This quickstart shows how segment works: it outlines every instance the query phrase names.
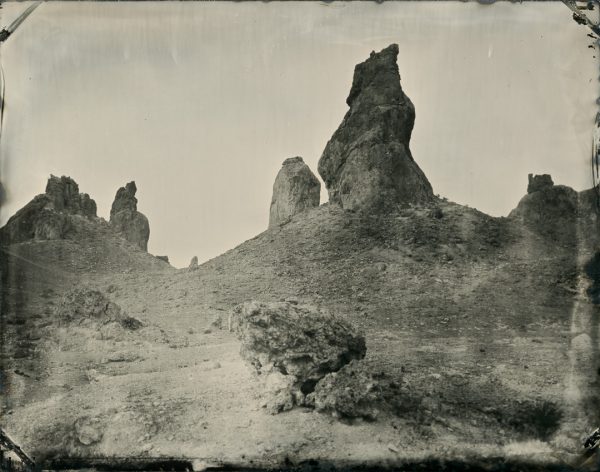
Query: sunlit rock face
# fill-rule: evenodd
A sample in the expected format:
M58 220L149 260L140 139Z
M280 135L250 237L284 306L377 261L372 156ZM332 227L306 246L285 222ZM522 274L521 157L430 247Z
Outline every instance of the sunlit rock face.
M296 214L319 205L321 184L317 178L305 163L301 157L294 157L285 160L274 182L272 199L270 209L269 227L286 223Z
M373 52L369 58L355 67L353 82L347 102L350 107L341 124L327 144L319 163L318 170L329 192L329 202L341 205L344 209L375 211L388 210L399 205L426 203L434 198L430 183L411 155L409 144L415 118L415 110L412 103L402 90L397 62L398 46L393 44L378 53Z

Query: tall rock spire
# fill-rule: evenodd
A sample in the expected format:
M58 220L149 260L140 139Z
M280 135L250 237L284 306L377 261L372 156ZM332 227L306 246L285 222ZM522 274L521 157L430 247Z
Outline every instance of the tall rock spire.
M116 194L115 199L112 205L110 215L110 223L112 227L126 239L146 252L150 232L148 220L145 215L137 211L137 199L135 196L137 189L135 182L131 181L124 187L119 188Z
M372 52L369 58L355 67L353 82L347 102L350 107L341 124L327 144L319 163L318 170L328 189L330 202L340 204L343 208L355 210L384 211L404 203L422 203L433 199L433 190L425 175L413 159L409 147L415 116L414 106L401 87L397 63L398 45L392 44L378 53Z

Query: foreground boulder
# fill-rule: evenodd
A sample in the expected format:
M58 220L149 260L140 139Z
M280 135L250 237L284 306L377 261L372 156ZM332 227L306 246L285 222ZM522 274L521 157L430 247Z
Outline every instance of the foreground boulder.
M124 187L119 188L116 194L115 199L112 205L110 215L110 223L113 228L127 240L137 246L142 250L147 251L147 245L150 233L149 224L146 216L137 211L137 204L138 200L135 196L137 189L135 182L131 181Z
M274 226L288 222L294 215L307 209L319 206L321 185L318 179L304 162L301 157L293 157L285 160L274 182L272 199L270 209L269 227Z
M317 411L330 414L336 417L349 419L354 418L361 418L372 421L376 420L382 408L386 408L389 397L393 397L398 402L399 385L387 379L381 374L374 376L365 368L363 362L354 360L337 371L327 375L317 383L314 392L308 395L306 399L306 404L314 407Z
M88 194L80 193L78 185L72 178L65 176L59 177L52 175L48 180L44 194L37 195L34 199L10 218L6 224L0 231L0 241L4 244L11 244L23 242L29 240L46 240L65 239L72 226L72 218L76 216L91 219L96 218L97 207L95 201L90 198Z
M415 116L414 106L401 87L397 62L398 46L394 44L377 53L373 52L366 61L356 66L352 86L346 102L350 107L341 124L327 144L318 165L319 172L325 183L329 193L329 201L351 210L383 211L398 205L427 202L433 199L433 190L425 175L413 159L409 147Z
M351 324L339 317L319 310L311 306L293 304L288 302L262 303L251 301L237 307L232 317L232 324L241 342L241 356L252 365L258 374L265 375L267 388L272 395L265 406L274 413L291 407L295 404L303 404L307 395L313 392L317 383L329 373L337 371L354 359L362 359L366 353L365 338Z
M535 233L564 244L577 244L576 225L578 213L578 193L570 187L559 185L554 185L549 175L532 177L530 173L529 177L528 192L519 202L516 208L510 212L509 218L520 222Z

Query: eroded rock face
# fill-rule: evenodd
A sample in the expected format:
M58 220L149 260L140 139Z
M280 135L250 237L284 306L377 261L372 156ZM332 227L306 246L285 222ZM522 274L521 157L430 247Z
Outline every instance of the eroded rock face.
M270 209L269 227L270 227L288 222L294 215L307 209L319 206L321 185L318 179L304 162L301 157L293 157L285 160L274 182L272 199Z
M294 404L303 404L306 395L313 391L317 382L329 373L337 371L352 360L364 358L366 352L365 337L345 320L332 314L323 312L312 306L291 304L287 302L263 303L252 301L237 307L232 317L232 326L241 341L241 356L252 365L258 373L267 376L275 373L276 397L267 402L269 410L276 412L289 407L291 397ZM285 400L282 406L276 403L281 399Z
M147 251L147 245L150 233L149 224L146 216L137 211L137 199L135 196L137 189L135 182L131 181L124 187L119 188L116 194L115 199L112 205L110 215L110 223L113 228L126 239L137 246L142 250Z
M314 407L317 411L331 414L336 417L349 418L362 418L375 421L385 400L385 394L390 388L389 383L380 381L367 372L361 362L354 360L338 371L327 375L316 385L315 391L307 397L307 403Z
M343 208L353 210L380 211L389 209L402 204L427 202L434 198L431 185L411 155L409 144L415 117L414 106L401 87L397 62L398 46L394 44L377 53L372 52L370 58L355 67L353 82L347 103L350 107L341 124L327 144L319 163L318 170L328 189L330 202L340 204Z
M549 174L545 174L539 175L528 174L528 182L527 193L530 194L534 192L548 188L550 188L554 186L553 180Z
M47 183L45 193L49 199L53 209L59 212L64 212L72 214L79 214L88 217L95 217L97 210L95 201L90 198L88 194L80 194L78 184L72 179L66 176L58 177L51 175Z
M54 309L56 319L62 323L71 324L71 323L84 324L94 323L101 324L116 323L120 324L123 328L134 330L140 328L143 324L138 320L128 316L124 313L120 306L113 302L100 291L86 288L75 288L65 293Z
M77 184L72 178L64 176L58 177L51 175L47 183L45 193L37 196L8 220L7 224L0 230L0 239L3 244L12 244L32 240L64 239L70 228L71 218L76 215L90 219L96 218L96 202L86 194L79 193L79 188Z
M560 242L564 244L576 244L576 223L578 215L578 193L570 187L559 185L554 185L550 176L545 174L540 180L530 176L527 195L522 198L515 209L510 212L509 218L520 221L531 230L543 236Z

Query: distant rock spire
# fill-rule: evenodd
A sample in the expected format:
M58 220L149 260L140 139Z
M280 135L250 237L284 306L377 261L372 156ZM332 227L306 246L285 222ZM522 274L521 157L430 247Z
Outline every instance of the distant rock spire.
M270 209L269 227L274 226L288 222L294 215L307 209L319 206L321 185L318 179L304 162L301 157L293 157L285 160L275 180L273 187L273 194Z
M146 252L150 232L148 220L145 215L137 211L137 199L135 196L137 189L135 182L133 181L126 184L126 186L119 188L116 194L115 199L112 205L110 215L110 223L113 228L126 239Z
M434 198L432 187L422 171L413 159L409 147L415 116L414 106L401 87L397 62L398 46L393 44L378 53L372 52L369 58L355 67L353 82L347 101L350 107L341 124L327 144L318 165L318 170L328 189L330 202L340 204L344 209L377 211L389 209L399 204L428 202Z

